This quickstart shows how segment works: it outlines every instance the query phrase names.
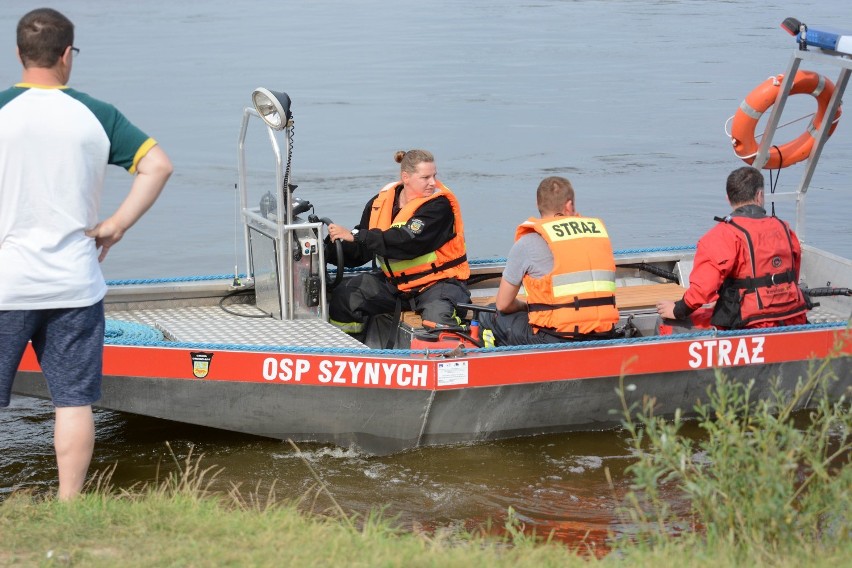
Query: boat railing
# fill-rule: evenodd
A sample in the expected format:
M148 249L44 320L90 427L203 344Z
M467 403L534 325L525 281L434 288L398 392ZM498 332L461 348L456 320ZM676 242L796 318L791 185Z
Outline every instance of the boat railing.
M852 56L815 47L805 49L795 48L785 72L754 161L752 165L759 169L764 167L769 160L774 136L777 130L784 107L790 94L795 76L802 62L833 66L841 68L835 84L835 89L829 101L825 117L814 134L815 142L807 159L804 173L796 191L774 193L771 197L794 197L796 201L796 231L800 239L804 242L805 222L805 198L822 151L831 131L831 127L842 101L842 96L847 86L852 68Z
M243 114L238 146L238 188L245 243L246 276L253 281L259 308L275 318L287 320L309 318L319 318L327 322L328 314L325 271L315 267L325 267L324 247L319 239L322 222L307 222L294 216L294 211L301 203L293 199L290 181L290 159L292 152L292 120L288 114L278 129L273 129L256 108L246 107ZM275 192L270 192L272 212L263 210L263 199L260 207L249 206L246 149L246 138L249 122L253 117L264 121L275 159ZM283 132L284 146L283 152L276 136L276 130Z

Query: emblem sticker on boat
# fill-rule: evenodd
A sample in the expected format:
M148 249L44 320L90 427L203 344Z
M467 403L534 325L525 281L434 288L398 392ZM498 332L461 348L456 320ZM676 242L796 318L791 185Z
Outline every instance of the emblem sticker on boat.
M468 385L468 361L454 361L450 362L438 363L437 374L437 378L438 386L447 386Z
M208 375L213 354L214 353L198 352L192 352L190 353L193 365L193 375L198 378L204 378Z

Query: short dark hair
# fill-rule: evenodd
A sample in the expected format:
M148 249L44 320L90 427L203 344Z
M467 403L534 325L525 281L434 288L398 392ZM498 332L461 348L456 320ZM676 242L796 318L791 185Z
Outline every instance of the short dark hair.
M573 188L569 180L563 177L555 176L543 179L540 183L537 190L537 206L541 214L544 215L560 213L568 201L573 201L575 197Z
M17 45L22 62L25 68L34 67L49 68L55 65L68 47L74 44L74 24L65 16L52 8L40 8L31 11L21 18L17 27Z
M736 205L750 202L754 200L759 190L764 189L764 177L759 169L749 166L744 166L733 171L729 174L726 184L726 189L728 200L732 205Z

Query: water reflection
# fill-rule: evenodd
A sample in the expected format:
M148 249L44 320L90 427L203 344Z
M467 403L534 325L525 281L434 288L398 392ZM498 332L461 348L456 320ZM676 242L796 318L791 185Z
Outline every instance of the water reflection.
M224 493L237 486L241 492L265 495L273 488L277 499L301 501L303 507L322 512L333 504L326 495L317 495L311 467L344 510L364 515L383 506L385 516L396 518L401 526L432 531L448 527L475 530L502 526L510 506L531 533L546 534L553 530L558 539L573 541L580 538L602 541L608 532L624 530L617 502L628 485L623 471L630 460L630 449L623 432L574 433L468 445L424 448L384 457L368 456L356 450L309 444L300 446L301 456L286 442L102 410L96 411L97 441L91 472L115 466L112 481L117 490L154 482L177 470L176 459L182 466L187 455L202 456L202 466L221 469L210 488ZM16 398L9 412L1 414L2 445L9 449L0 460L0 475L4 480L0 498L18 487L46 491L54 487L56 471L51 441L53 417L51 404ZM613 474L614 487L606 481L605 467ZM8 440L8 432L25 433L16 440ZM176 455L170 454L167 441Z

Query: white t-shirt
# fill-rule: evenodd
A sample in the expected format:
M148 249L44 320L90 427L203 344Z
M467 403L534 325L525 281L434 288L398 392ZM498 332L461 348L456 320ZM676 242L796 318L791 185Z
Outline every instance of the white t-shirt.
M107 165L116 164L135 174L136 164L156 142L133 125L114 107L72 89L19 84L0 93L0 310L40 309L85 307L102 300L107 290L97 257L94 239L84 234L98 223L102 188Z

